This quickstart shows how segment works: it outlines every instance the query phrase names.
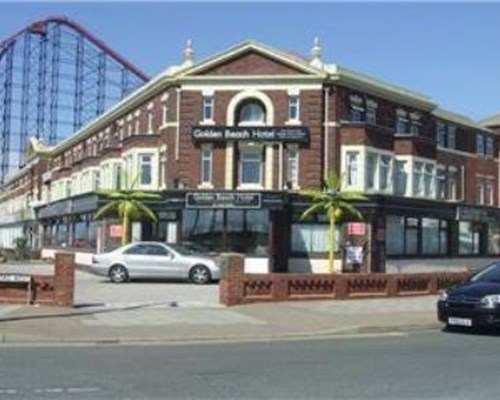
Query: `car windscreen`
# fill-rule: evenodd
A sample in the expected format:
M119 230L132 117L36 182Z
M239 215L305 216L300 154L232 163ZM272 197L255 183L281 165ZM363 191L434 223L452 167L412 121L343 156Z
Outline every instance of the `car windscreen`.
M495 263L486 267L482 270L473 276L470 280L472 282L495 282L500 283L500 263Z

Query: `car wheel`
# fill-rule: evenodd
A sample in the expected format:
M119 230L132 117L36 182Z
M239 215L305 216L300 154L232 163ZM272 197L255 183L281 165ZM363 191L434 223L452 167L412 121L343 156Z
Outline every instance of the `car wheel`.
M191 281L196 284L206 284L210 282L211 280L211 274L208 268L202 265L197 265L191 268L189 276Z
M116 265L116 266L111 267L109 271L109 277L112 283L122 283L127 281L129 277L127 269L125 267L120 265Z

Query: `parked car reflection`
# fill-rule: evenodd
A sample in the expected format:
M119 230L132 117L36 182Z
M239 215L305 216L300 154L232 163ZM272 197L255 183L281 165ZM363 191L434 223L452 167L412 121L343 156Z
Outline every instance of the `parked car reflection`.
M205 284L220 278L220 261L185 245L171 245L155 242L136 242L117 249L111 252L95 255L92 261L91 271L96 274L109 277L112 282L121 283L136 278L164 278L187 279L196 284Z

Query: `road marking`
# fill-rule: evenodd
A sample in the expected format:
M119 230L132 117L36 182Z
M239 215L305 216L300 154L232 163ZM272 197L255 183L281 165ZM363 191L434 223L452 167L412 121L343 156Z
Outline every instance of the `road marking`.
M15 389L0 389L0 394L16 394L19 392Z
M67 391L69 393L84 393L95 392L100 391L100 388L94 387L83 387L79 388L77 387L75 388L68 388Z

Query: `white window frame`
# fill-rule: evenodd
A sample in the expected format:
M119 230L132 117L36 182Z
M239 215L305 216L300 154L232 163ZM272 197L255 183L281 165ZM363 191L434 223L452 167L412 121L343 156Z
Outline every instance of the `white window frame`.
M139 181L139 186L144 187L148 187L153 185L154 183L154 164L155 154L153 153L147 152L140 152L142 153L138 153L137 162L138 160L138 168L139 178L138 183ZM142 180L142 170L144 165L149 165L150 167L150 182L145 184ZM145 163L143 159L143 157L148 157L150 158L149 162Z
M294 123L300 122L300 96L298 95L289 95L288 98L288 122L296 122ZM295 116L292 115L295 108Z
M238 165L238 181L239 183L238 188L243 189L262 189L264 180L264 162L263 147L260 145L246 145L240 146ZM242 181L243 173L243 158L245 154L249 154L254 153L259 154L260 158L259 178L259 183L246 183Z
M203 95L202 100L202 121L205 123L212 123L214 120L214 96L212 95ZM210 111L207 113L208 109Z
M299 189L300 163L300 151L298 145L288 145L287 148L288 152L287 153L288 157L287 158L287 183L290 183L292 189ZM293 165L295 165L295 169L293 172ZM292 158L292 154L294 155Z
M212 186L213 176L213 144L203 144L201 148L201 157L200 174L200 178L201 186ZM205 162L208 162L208 179L205 179Z
M358 188L362 185L360 185L361 157L361 151L347 150L345 153L345 167L346 177L345 181L347 187L352 188ZM353 159L352 156L356 156Z

